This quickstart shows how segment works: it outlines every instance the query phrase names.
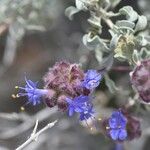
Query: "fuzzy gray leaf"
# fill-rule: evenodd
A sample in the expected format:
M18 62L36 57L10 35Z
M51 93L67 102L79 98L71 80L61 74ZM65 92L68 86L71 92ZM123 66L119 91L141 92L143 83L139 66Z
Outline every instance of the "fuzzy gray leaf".
M121 36L122 35L118 36L116 33L112 38L110 42L110 49L113 50L115 49L118 43L118 41Z
M136 11L135 12L131 6L125 6L119 10L119 13L123 15L126 15L126 18L130 21L134 21L138 19L138 15Z
M139 16L138 19L135 29L135 31L140 31L146 28L147 24L147 18L144 16Z
M82 10L87 10L86 6L85 5L85 1L83 0L75 0L75 2L77 9Z
M92 37L91 33L87 34L83 36L83 41L84 45L88 47L90 50L94 50L98 47L102 50L100 51L105 51L106 52L110 51L106 44L101 40L99 36L97 36L97 35Z
M89 23L93 26L100 29L102 28L101 25L101 18L99 17L94 16L96 15L92 15L88 20Z
M137 50L134 50L133 55L132 53L132 58L134 62L137 62L141 60L141 58Z
M74 14L78 13L80 10L72 6L68 7L65 11L65 15L71 20L73 20L73 18Z
M95 51L95 56L98 62L101 63L103 60L103 53L104 52L100 51L101 50L97 48Z
M120 20L122 21L118 21L117 20L116 25L121 28L126 28L124 29L129 28L130 28L131 31L135 26L136 25L132 22L127 20Z
M114 81L111 79L110 78L108 74L106 74L104 75L105 81L105 83L111 93L114 93L119 90L116 86Z

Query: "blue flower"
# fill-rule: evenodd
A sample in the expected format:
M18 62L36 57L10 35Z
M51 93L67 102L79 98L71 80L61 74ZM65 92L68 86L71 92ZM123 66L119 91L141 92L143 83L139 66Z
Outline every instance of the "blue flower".
M95 70L88 70L85 75L84 82L83 80L82 86L90 90L92 90L97 87L100 83L100 81L102 77L102 75Z
M80 117L79 117L81 121L86 120L92 117L93 117L94 112L93 109L93 105L91 104L87 104L87 105L82 113L81 111L80 113Z
M89 96L85 96L81 95L81 96L76 97L73 99L67 98L66 101L68 104L69 117L70 116L71 116L76 112L80 114L80 117L79 117L81 121L86 120L90 118L94 112L93 111L93 106L90 100L90 97Z
M83 95L73 98L75 99L66 98L66 102L68 103L69 116L71 116L76 112L83 112L85 108L85 104L89 101L89 97L87 96L81 96Z
M38 89L37 86L37 82L35 82L35 83L30 80L28 80L25 78L26 83L25 87L17 87L19 86L15 87L18 88L22 90L24 90L24 92L21 92L17 94L18 97L23 96L27 96L28 98L28 103L32 103L32 105L36 105L40 103L41 101L41 97L46 94L47 94L48 91L45 89Z
M119 111L115 111L115 113L114 111L108 121L110 129L109 131L110 137L114 140L125 140L127 136L126 126L127 122L127 120L123 114Z

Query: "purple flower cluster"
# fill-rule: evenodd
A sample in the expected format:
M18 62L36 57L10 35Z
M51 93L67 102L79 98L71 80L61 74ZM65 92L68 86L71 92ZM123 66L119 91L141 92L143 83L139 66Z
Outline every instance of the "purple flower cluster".
M76 112L79 116L79 120L87 122L88 119L94 120L98 123L94 115L93 105L92 102L93 98L91 97L92 93L95 89L99 85L102 78L102 74L95 70L88 70L85 74L81 68L80 68L78 64L71 64L67 62L60 62L56 64L52 68L51 67L44 77L44 88L40 90L37 86L37 82L33 82L25 78L26 83L25 87L15 87L21 90L17 95L17 97L23 96L27 96L28 99L27 104L31 104L35 106L35 105L39 104L43 101L48 107L52 107L57 106L60 111L66 112L66 110L71 118ZM115 141L121 142L127 140L131 140L137 138L141 136L141 131L140 124L139 120L131 115L125 110L119 109L118 111L114 111L110 117L102 120L103 128L104 133L110 138ZM132 78L133 79L138 76L138 80L132 84L144 83L141 85L148 85L144 82L147 78L147 66L144 66L145 62L142 62L142 66L139 68L135 68ZM146 75L145 79L142 83L139 77L144 77L142 76ZM143 73L140 71L143 70Z
M85 74L83 71L79 66L78 64L71 64L67 62L59 62L54 65L52 69L51 67L48 72L44 77L44 89L38 89L37 87L37 83L35 83L30 80L24 79L26 80L26 84L24 88L22 87L17 87L23 91L19 93L18 92L18 96L27 96L28 98L28 103L33 103L31 104L36 105L40 103L43 98L44 101L48 107L52 107L57 106L60 110L69 112L69 116L71 116L75 113L79 113L79 117L81 121L89 119L93 114L94 113L93 108L91 94L93 91L99 84L102 77L100 73L99 73L95 70L88 70Z

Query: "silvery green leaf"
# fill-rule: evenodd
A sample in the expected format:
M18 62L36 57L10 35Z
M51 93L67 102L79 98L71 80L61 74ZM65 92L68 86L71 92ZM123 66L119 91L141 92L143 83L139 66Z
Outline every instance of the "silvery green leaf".
M46 28L44 26L36 25L30 24L32 25L28 24L26 27L27 30L38 31L46 31Z
M100 64L101 68L106 68L106 70L110 70L112 66L114 61L114 56L113 58L114 54L113 52L110 52L108 56L104 57L103 56L103 60Z
M140 54L141 58L146 59L150 58L150 50L145 48L146 47L143 47L140 52Z
M148 56L148 52L149 54L150 52L149 53L147 49L143 47L140 52L141 59L142 58L146 58Z
M36 11L31 11L31 13L30 13L28 18L31 20L32 20L36 21L38 18L38 12Z
M135 26L136 25L132 22L127 20L120 20L122 21L118 21L116 22L116 26L117 26L121 28L126 28L124 29L128 28L132 28L129 30L132 30Z
M136 62L140 61L141 59L141 58L137 50L134 50L132 56L133 61Z
M24 26L26 25L26 21L23 17L19 16L16 18L16 19L18 23Z
M116 33L115 30L111 29L110 28L109 32L112 38L113 37L117 34Z
M137 50L134 50L132 57L132 58L134 61L135 62L141 61L142 59L146 59L150 58L150 50L149 50L144 47L138 52Z
M137 38L136 38L138 42L138 44L142 46L146 46L148 43L147 38L146 40L145 36L141 35L142 36L137 36Z
M150 36L144 36L145 41L146 40L148 45L150 45Z
M114 93L119 90L116 86L114 81L111 79L110 78L108 74L106 74L104 75L105 81L105 83L111 93Z
M83 37L83 42L86 47L87 45L87 49L88 48L91 50L93 50L97 48L99 44L99 37L97 36L92 37L91 33L87 33L89 34L85 34Z
M105 67L106 70L110 70L111 66L112 68L114 58L113 57L113 52L111 52L106 56L104 57L103 53L99 47L95 50L95 56L98 62L99 63L98 68L104 69Z
M118 21L117 20L116 25L120 31L125 32L127 31L134 32L133 27L134 29L135 25L133 22L126 20L120 20L122 21Z
M98 62L101 63L103 60L103 53L98 47L95 51L95 56Z
M126 18L130 21L134 21L138 19L138 15L136 11L135 12L131 6L125 6L119 10L119 13L123 15L126 15Z
M110 42L110 49L113 50L115 49L118 43L119 38L120 40L121 35L115 34L112 38Z
M105 42L100 39L99 42L99 48L104 52L110 52L111 50L110 49Z
M12 28L10 28L10 31L11 33L16 39L17 40L19 41L23 36L25 33L25 28L18 22L14 22L16 23L12 24Z
M86 8L85 3L87 1L83 0L75 0L75 2L77 9L82 10L87 10L87 6Z
M73 18L74 14L78 13L80 10L72 6L68 7L65 11L65 15L71 20L73 20Z
M96 17L94 14L92 15L91 16L88 20L89 23L93 26L97 28L101 29L101 18L100 17Z
M135 31L140 31L146 28L147 24L147 18L144 16L139 16L138 19L135 29Z
M93 50L97 48L97 47L101 47L99 48L103 51L107 51L106 52L110 51L106 44L101 40L99 36L96 35L92 37L91 33L87 34L83 36L83 41L84 45L85 45L91 50Z
M37 1L32 0L32 7L37 9L41 9L43 4L43 3L44 2L40 1L35 0ZM23 5L27 5L27 1L28 2L27 0Z
M102 4L109 5L110 5L111 1L110 3L110 0L104 0L100 1L104 3Z

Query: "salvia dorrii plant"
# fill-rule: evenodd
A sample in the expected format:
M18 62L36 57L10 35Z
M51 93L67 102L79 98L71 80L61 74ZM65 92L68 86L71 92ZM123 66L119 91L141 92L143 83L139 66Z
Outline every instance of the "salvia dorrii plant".
M17 97L23 96L27 96L28 100L27 102L33 105L37 105L43 101L46 105L46 106L51 108L57 106L59 111L68 112L68 116L73 116L76 112L79 116L79 120L84 121L88 124L88 119L94 120L94 125L99 126L102 133L112 140L119 143L127 140L131 140L141 137L142 131L139 118L134 114L134 110L130 111L132 107L128 104L113 111L110 116L105 116L100 119L95 115L93 100L97 98L93 95L95 90L99 85L103 77L107 86L111 93L117 90L114 82L109 78L108 71L111 69L114 59L127 62L131 71L129 74L130 82L132 89L132 101L138 104L142 103L143 106L150 104L150 36L146 33L147 20L145 16L139 14L130 6L124 6L117 12L113 12L113 10L121 0L75 0L75 6L71 6L66 9L65 13L71 21L75 14L83 11L90 15L87 21L90 26L87 33L83 37L83 43L89 50L93 51L101 69L97 70L93 69L85 70L82 69L81 65L77 64L73 64L66 61L57 62L53 67L52 66L43 78L44 84L43 89L38 89L36 81L35 83L25 78L26 83L25 87L15 87L21 90L17 95ZM104 29L103 26L104 22L108 27L108 33L110 34L110 38L106 39L103 38L102 33ZM123 18L122 20L118 18Z

